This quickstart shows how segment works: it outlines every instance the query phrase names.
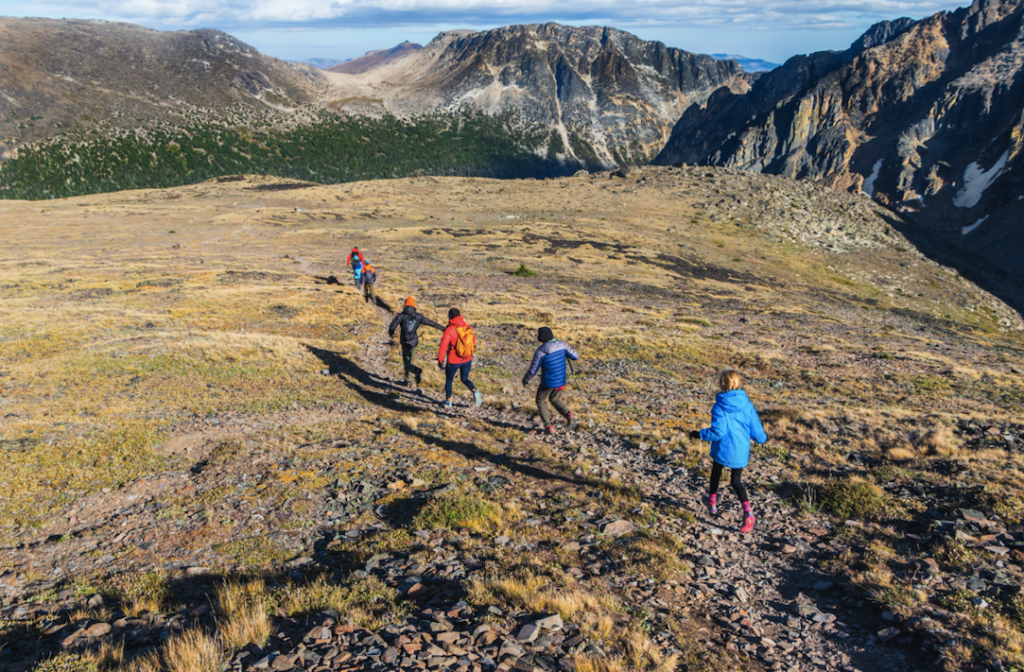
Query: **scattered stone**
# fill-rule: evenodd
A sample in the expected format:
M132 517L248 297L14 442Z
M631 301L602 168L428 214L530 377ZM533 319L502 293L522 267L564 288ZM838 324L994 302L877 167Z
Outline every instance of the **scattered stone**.
M111 632L112 628L110 624L104 622L100 622L93 625L84 631L85 636L92 638L99 638Z
M533 622L537 627L555 631L563 629L564 624L560 615L558 613Z
M537 639L540 633L540 627L535 623L529 623L522 627L516 637L520 642L532 642Z
M632 533L636 530L636 525L629 521L625 520L616 520L603 523L599 528L603 535L614 538Z
M880 641L884 643L896 638L900 635L900 630L894 627L890 627L882 630L877 633L877 637Z

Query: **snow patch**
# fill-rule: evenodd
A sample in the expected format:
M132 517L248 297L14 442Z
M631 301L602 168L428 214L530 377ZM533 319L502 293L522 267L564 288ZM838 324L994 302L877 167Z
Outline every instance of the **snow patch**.
M866 178L861 191L870 198L874 196L874 185L879 175L883 163L883 159L880 159L874 164L872 173Z
M954 198L953 203L956 207L967 208L972 208L979 202L984 192L1001 174L1009 156L1009 149L1000 158L992 168L984 172L976 162L972 162L965 171L964 178L964 185Z
M984 221L988 219L989 215L986 215L976 221L973 225L962 227L962 235L967 235L979 227Z

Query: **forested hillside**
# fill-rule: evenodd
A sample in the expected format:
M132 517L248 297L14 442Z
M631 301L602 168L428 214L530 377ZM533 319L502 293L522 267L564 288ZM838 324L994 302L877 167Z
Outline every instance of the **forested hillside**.
M509 116L491 116L467 111L459 114L433 114L406 121L390 115L379 118L348 118L325 113L312 123L287 130L254 130L210 124L200 124L97 135L90 139L76 140L61 137L19 150L17 157L0 165L0 197L8 199L45 199L144 188L161 188L195 183L228 174L255 173L305 180L327 184L422 174L509 178L550 176L574 172L580 165L563 163L540 155L548 140L546 131L525 127Z

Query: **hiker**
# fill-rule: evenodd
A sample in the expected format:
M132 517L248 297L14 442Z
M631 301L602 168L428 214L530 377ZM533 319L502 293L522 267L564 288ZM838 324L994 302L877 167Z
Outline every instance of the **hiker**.
M464 385L472 392L476 406L481 406L483 397L469 378L475 347L475 336L471 326L466 324L458 308L451 308L448 314L449 322L444 331L438 353L438 368L445 370L446 375L445 390L446 396L445 407L449 409L453 407L452 398L454 377L458 371Z
M353 275L353 280L357 291L362 291L363 285L363 270L364 268L363 263L357 259L354 260L352 265Z
M409 385L410 377L414 377L417 387L421 384L422 369L413 364L415 351L418 345L418 328L424 324L444 332L445 327L417 312L415 298L410 296L405 299L403 310L392 321L388 330L389 337L393 338L395 330L401 327L400 340L404 373L405 384Z
M524 388L538 371L542 370L541 381L536 397L537 406L540 413L545 433L554 434L555 428L552 422L550 408L548 402L568 421L568 430L575 429L578 424L577 418L560 399L566 385L567 358L575 361L579 359L579 353L562 341L555 340L551 329L547 326L539 328L537 339L543 344L536 349L530 366L522 381Z
M356 259L360 265L364 265L366 263L364 258L361 252L357 247L353 247L346 260L346 265L351 265L355 270L356 263Z
M374 299L374 285L377 279L377 275L374 267L367 262L363 268L362 276L365 302L369 302Z
M755 521L748 496L742 481L742 471L749 463L751 439L763 444L768 440L757 412L742 387L743 381L738 371L730 369L722 372L718 380L720 391L717 395L711 412L712 418L711 427L689 432L689 439L711 441L710 454L713 460L708 492L703 495L702 501L712 515L717 515L717 492L723 468L728 467L731 471L731 485L742 505L743 511L743 524L739 531L746 533L752 532Z
M353 247L346 260L346 265L350 265L352 269L354 282L357 289L362 289L362 279L363 269L367 263L362 253L357 247Z

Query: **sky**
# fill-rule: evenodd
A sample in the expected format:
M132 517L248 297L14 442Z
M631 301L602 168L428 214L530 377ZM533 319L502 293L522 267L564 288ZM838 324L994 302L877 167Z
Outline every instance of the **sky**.
M0 0L0 16L93 19L130 22L161 30L215 28L231 34L267 54L291 61L312 58L347 60L371 50L388 48L407 40L425 45L440 31L455 29L485 30L513 24L554 22L563 24L612 26L649 40L697 53L729 53L781 63L793 55L828 49L843 50L875 22L908 16L916 19L969 4L968 0L949 2L937 0L659 0L127 0Z

